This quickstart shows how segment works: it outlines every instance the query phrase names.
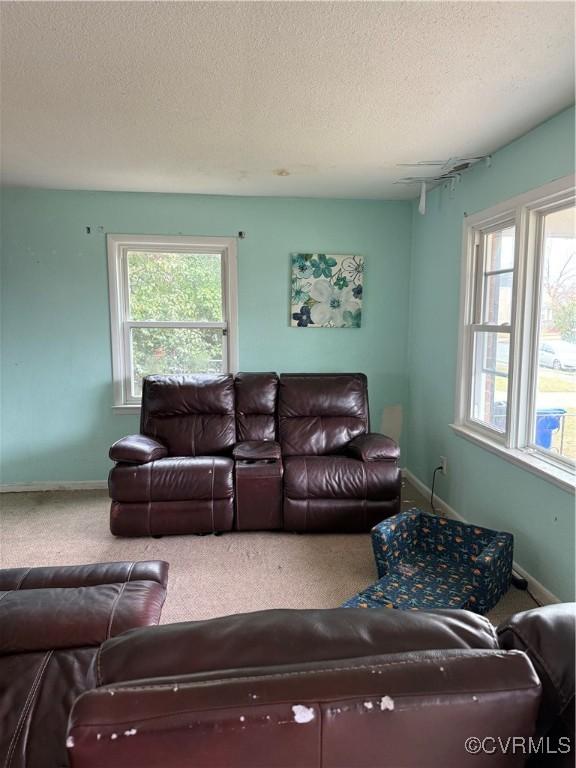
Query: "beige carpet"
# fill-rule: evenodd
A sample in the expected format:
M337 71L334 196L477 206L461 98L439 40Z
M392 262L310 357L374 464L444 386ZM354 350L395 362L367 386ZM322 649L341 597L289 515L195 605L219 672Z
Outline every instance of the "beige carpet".
M162 619L163 623L208 618L227 614L271 608L335 608L347 598L374 581L376 577L368 534L352 535L335 534L303 535L276 532L232 533L221 536L177 536L158 539L117 539L108 530L109 501L106 491L78 491L74 492L13 493L0 495L0 567L72 564L119 560L164 559L170 563L169 589ZM514 612L534 607L536 603L525 593L512 589L489 615L495 624ZM404 489L403 507L417 506L429 508L427 503L408 483Z

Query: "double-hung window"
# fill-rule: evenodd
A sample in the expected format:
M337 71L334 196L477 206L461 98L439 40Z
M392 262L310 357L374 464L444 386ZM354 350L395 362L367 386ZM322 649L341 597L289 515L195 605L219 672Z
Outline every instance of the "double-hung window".
M129 411L139 407L143 377L150 374L227 373L236 369L236 269L235 240L228 238L208 238L108 235L108 248L112 354L115 407Z
M574 178L570 176L488 210L466 218L465 228L459 361L455 431L565 486L573 487L576 456L576 216Z

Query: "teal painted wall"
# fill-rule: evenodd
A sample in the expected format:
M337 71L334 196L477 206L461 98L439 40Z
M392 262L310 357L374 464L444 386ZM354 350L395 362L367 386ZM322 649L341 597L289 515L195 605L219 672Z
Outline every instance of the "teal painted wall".
M245 229L248 238L239 242L239 367L244 370L309 371L364 371L368 374L373 425L378 429L383 405L407 402L406 357L411 208L410 203L305 199L244 198L7 189L2 195L3 251L2 291L3 325L2 413L3 483L104 480L110 465L106 455L111 441L138 429L137 417L113 414L107 271L105 233L232 235ZM365 298L362 329L295 329L288 326L289 253L315 251L357 253L366 256Z
M438 493L465 518L514 532L517 561L562 599L572 599L574 579L574 502L570 494L454 435L448 425L453 421L463 216L572 172L574 165L574 112L568 110L496 153L491 168L478 167L465 175L452 200L443 189L431 192L426 217L420 217L410 203L305 199L238 198L8 189L2 193L2 483L23 483L105 479L108 469L107 448L114 439L138 429L136 417L112 413L111 370L105 233L231 235L246 230L249 237L239 242L239 301L240 367L245 370L364 370L369 376L373 425L377 430L383 406L399 403L407 407L402 462L427 485L441 453L449 458L449 475L438 480ZM360 330L301 330L288 327L288 254L303 250L362 253L367 258L363 326Z
M444 500L466 519L513 532L516 538L515 559L561 599L574 600L575 526L574 498L571 494L523 469L519 468L454 434L448 425L454 420L454 404L460 292L460 270L464 213L472 214L574 171L574 110L567 110L494 154L491 168L477 167L464 176L452 200L447 190L438 188L429 195L426 216L413 211L408 378L410 383L407 466L421 480L429 485L440 455L447 456L449 469L447 477L437 476L437 492Z

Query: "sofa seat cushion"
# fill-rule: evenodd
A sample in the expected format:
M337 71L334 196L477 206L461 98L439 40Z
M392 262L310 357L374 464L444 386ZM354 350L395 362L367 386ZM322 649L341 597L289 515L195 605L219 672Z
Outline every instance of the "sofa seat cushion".
M111 470L109 481L110 496L117 502L173 501L182 500L204 500L233 498L233 460L226 457L178 457L161 459L144 465L118 465Z
M284 479L285 496L292 499L349 499L377 501L391 500L399 496L399 470L393 462L378 462L366 463L349 457L332 455L330 456L308 456L286 457L284 465L285 470Z
M459 564L438 557L432 553L421 553L397 564L394 572L382 578L345 603L345 607L383 607L406 609L447 609L468 608L470 602L474 597L475 586L472 580L472 573L469 565Z
M378 573L388 585L386 596L401 608L459 607L483 613L491 609L509 589L513 562L513 536L506 532L492 530L441 517L413 508L378 523L372 530L372 542Z

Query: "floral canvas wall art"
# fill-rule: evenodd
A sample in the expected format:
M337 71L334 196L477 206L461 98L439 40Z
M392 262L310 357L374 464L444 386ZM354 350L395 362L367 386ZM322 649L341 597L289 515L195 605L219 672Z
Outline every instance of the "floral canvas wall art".
M291 323L292 327L323 328L359 328L361 324L363 291L364 257L356 255L301 254L292 254L291 293Z

